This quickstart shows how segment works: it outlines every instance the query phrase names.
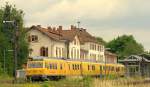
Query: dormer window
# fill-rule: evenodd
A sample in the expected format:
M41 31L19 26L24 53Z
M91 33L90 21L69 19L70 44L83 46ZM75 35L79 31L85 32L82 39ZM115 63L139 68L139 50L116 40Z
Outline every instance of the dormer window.
M74 45L77 45L77 42L75 38L74 43Z
M29 35L28 41L31 42L38 42L38 36L36 35L31 35L30 37Z

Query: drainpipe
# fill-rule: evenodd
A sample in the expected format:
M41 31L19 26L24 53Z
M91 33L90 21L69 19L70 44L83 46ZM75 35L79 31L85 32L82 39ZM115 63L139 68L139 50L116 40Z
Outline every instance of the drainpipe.
M67 51L67 59L69 59L69 40L66 41Z

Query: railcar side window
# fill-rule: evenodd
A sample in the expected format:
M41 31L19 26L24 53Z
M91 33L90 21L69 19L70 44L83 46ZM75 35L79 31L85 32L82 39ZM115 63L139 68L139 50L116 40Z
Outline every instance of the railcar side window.
M51 63L49 67L50 67L51 70L53 67Z
M105 70L105 66L102 66L103 70Z
M60 64L60 68L62 71L63 66L62 68L62 64Z
M80 63L80 69L82 69L82 65Z
M70 64L68 64L69 68L70 71Z
M74 71L74 64L72 64L72 67Z
M112 67L112 71L114 71L114 67Z
M109 71L111 71L111 67L109 67Z
M31 62L33 63L28 63L28 68L43 68L43 62Z
M120 68L118 66L118 71L120 71Z
M54 69L57 69L57 64L54 64Z
M45 65L45 68L49 68L49 64L47 62Z
M51 64L50 62L49 67L49 69L57 69L57 64Z
M78 63L78 70L80 70L80 65Z
M93 70L95 70L95 66L93 64L92 69Z
M100 66L100 71L102 71L102 66Z
M90 66L88 64L88 70L90 70Z
M76 70L76 64L74 64L74 70Z

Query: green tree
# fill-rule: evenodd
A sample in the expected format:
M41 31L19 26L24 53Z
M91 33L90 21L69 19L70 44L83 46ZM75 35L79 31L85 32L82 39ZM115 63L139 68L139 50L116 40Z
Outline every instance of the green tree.
M102 44L105 45L107 44L106 41L102 40L104 39L100 37L96 37L97 41Z
M26 36L25 29L23 27L23 18L24 14L22 10L18 10L15 6L10 5L7 3L4 7L0 9L0 43L1 41L0 46L0 61L2 65L3 61L3 53L5 49L6 51L6 61L7 61L6 63L7 67L6 65L6 70L9 75L12 75L13 73L13 65L14 67L13 58L13 52L8 52L8 50L12 50L13 48L13 38L12 38L15 33L14 31L16 27L15 27L14 23L3 23L3 21L15 21L16 25L17 23L17 28L19 29L19 33L17 35L19 36L18 43L19 44L18 47L19 48L18 51L18 69L21 68L22 64L25 63L28 55L28 44L26 40L25 41Z
M127 56L134 54L139 54L144 52L144 50L143 46L139 43L138 44L132 35L123 35L117 38L112 40L113 41L108 42L107 47L112 49L110 51L117 54L119 57L120 58L122 59Z
M0 76L3 72L1 65L1 62L0 64Z

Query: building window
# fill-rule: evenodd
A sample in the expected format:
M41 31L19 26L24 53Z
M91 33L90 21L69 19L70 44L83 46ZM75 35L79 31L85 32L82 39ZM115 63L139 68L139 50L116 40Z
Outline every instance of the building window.
M40 56L43 56L48 57L48 47L41 47L40 52Z
M56 57L58 57L58 48L56 46Z
M36 35L32 35L28 37L28 41L31 42L38 42L38 36Z
M69 57L73 58L73 47L71 50L71 56Z
M101 45L100 47L100 51L103 52L104 50L104 46Z
M96 44L94 44L94 49L96 52Z
M62 48L62 57L65 57L65 50L66 49Z
M95 70L95 66L93 64L92 66L92 70Z
M77 57L79 60L79 54L80 54L78 49L77 52Z
M72 58L76 59L77 58L76 55L76 49L74 47L74 57Z
M56 56L57 58L61 57L65 57L65 55L64 50L65 52L64 48L60 47L56 47Z
M93 50L94 50L94 44L90 44L90 49Z
M74 45L77 45L77 42L75 38L74 43Z

